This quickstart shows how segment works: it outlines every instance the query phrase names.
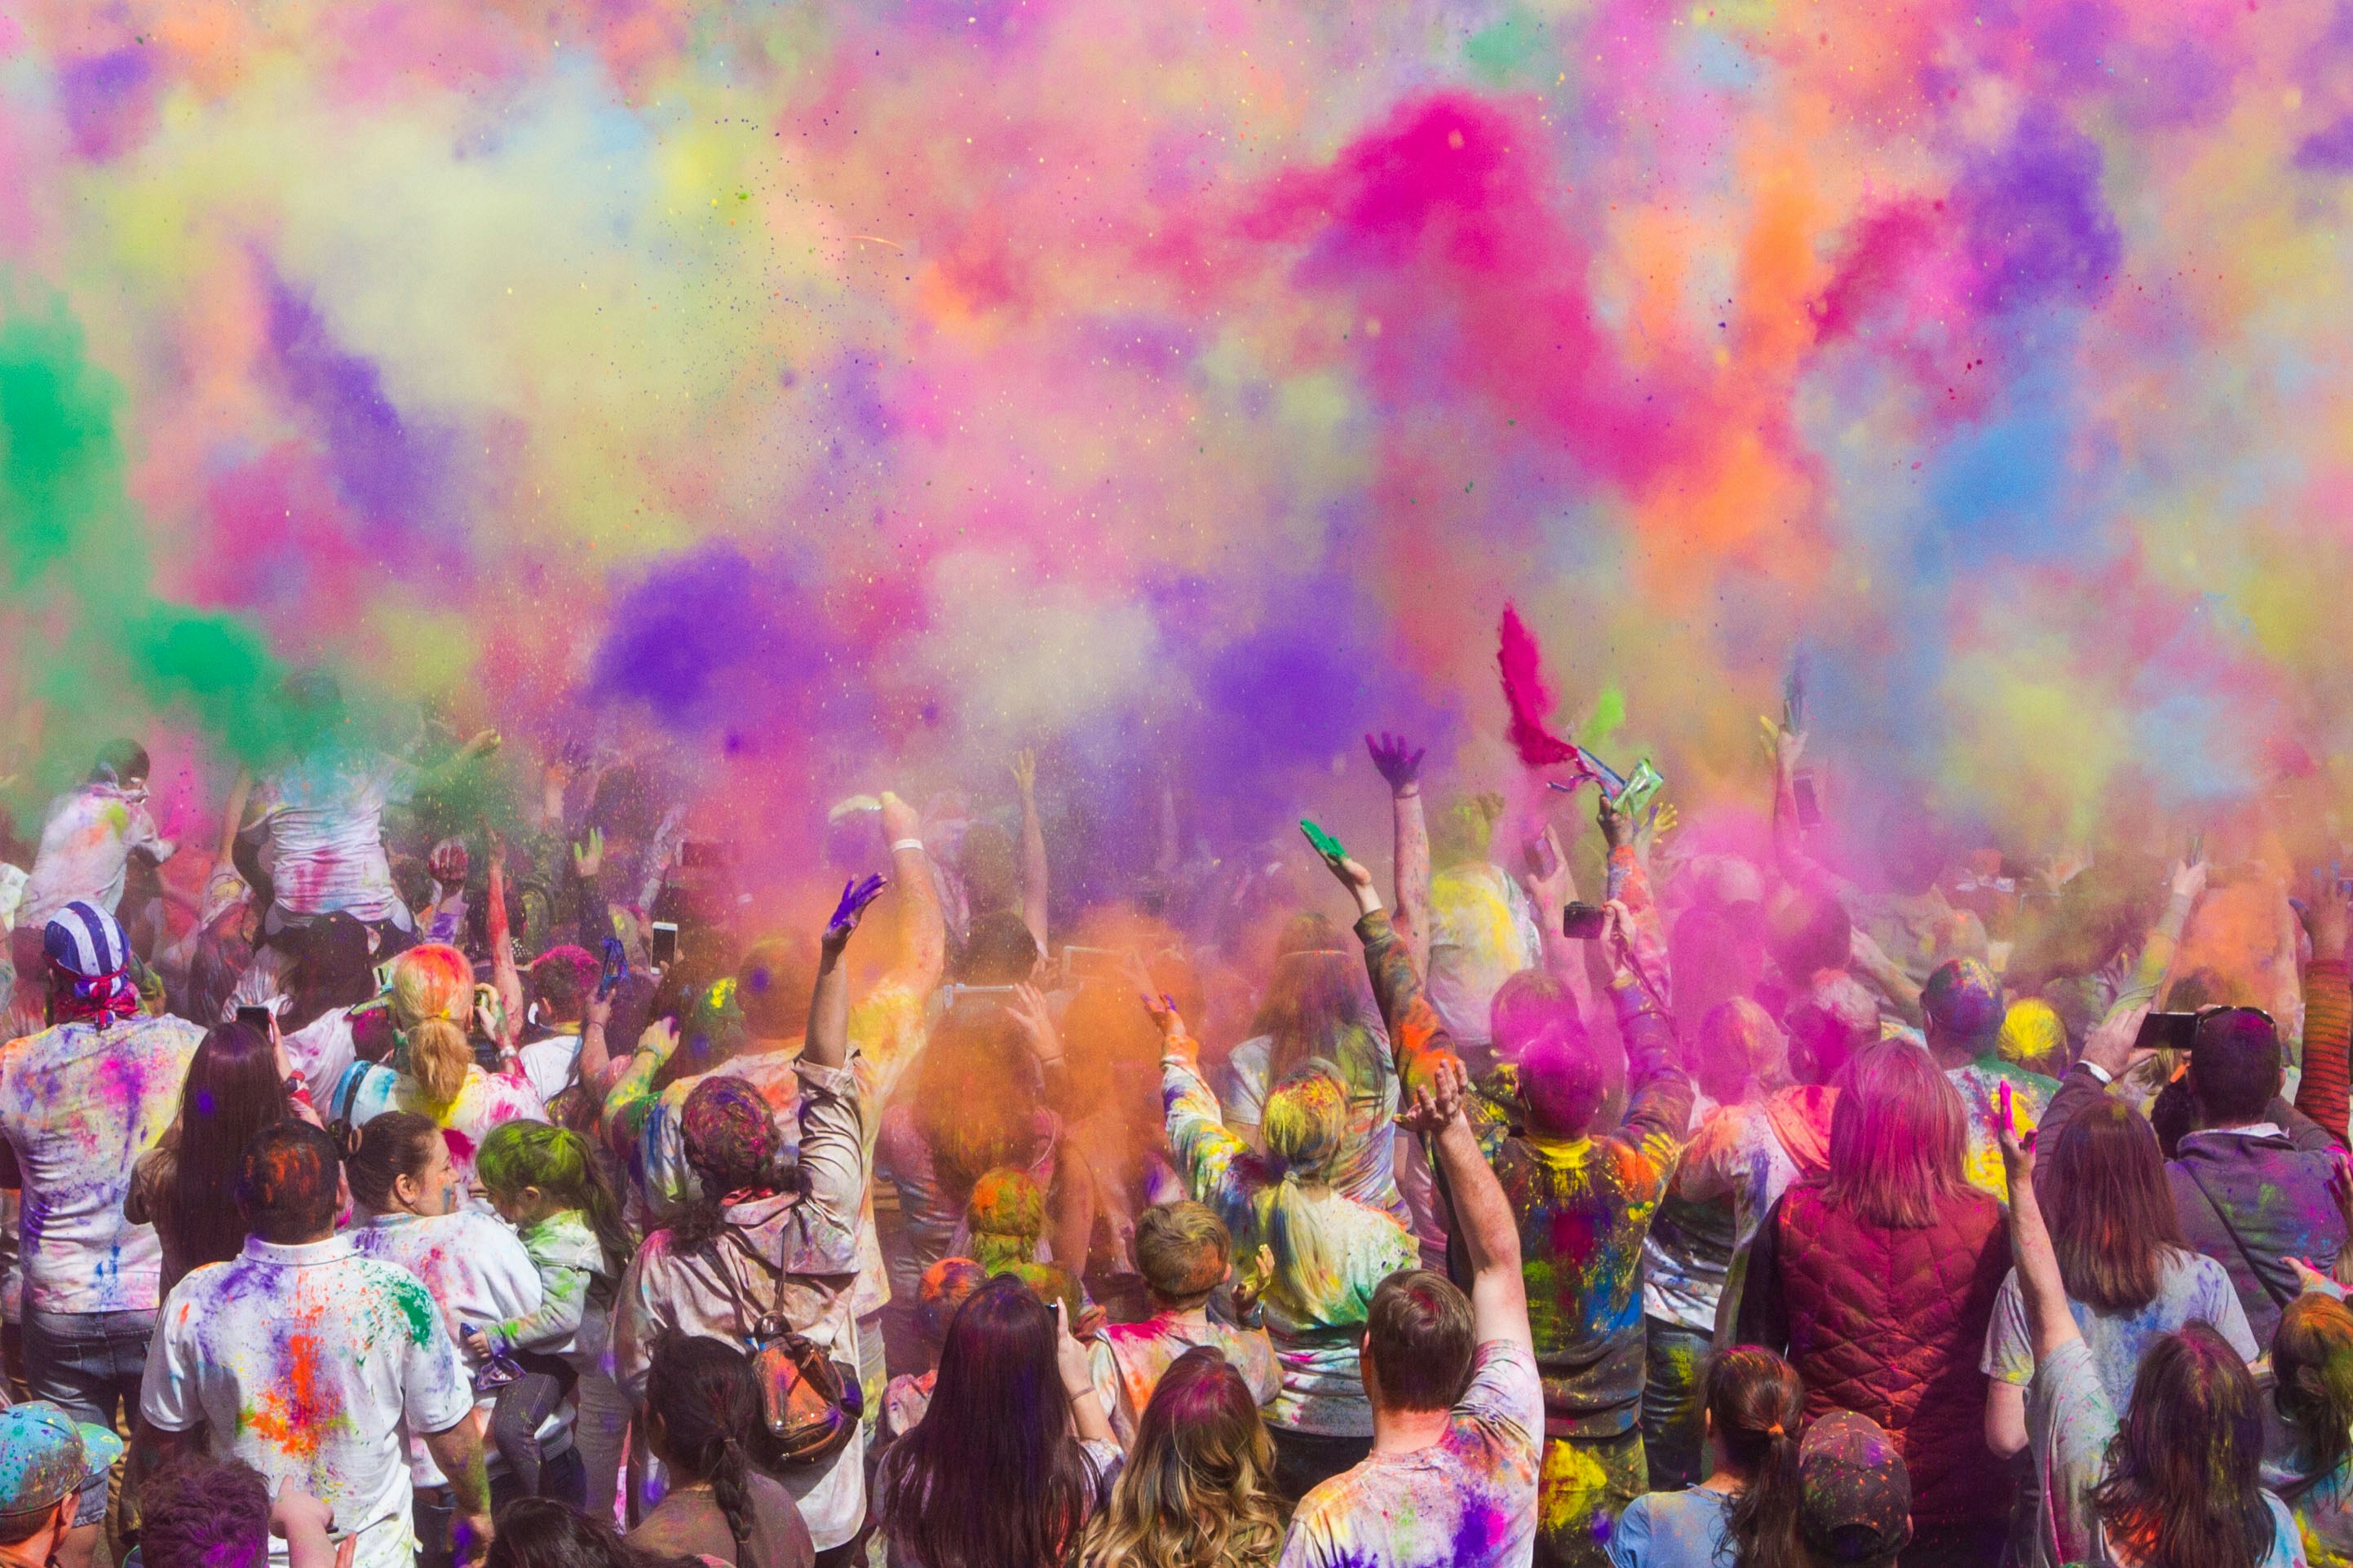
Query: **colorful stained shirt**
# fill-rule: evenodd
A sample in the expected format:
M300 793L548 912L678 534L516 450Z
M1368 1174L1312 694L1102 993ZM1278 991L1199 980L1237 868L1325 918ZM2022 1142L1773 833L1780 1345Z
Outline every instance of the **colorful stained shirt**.
M537 1269L514 1232L494 1215L480 1209L462 1209L446 1215L421 1216L402 1213L384 1215L355 1226L345 1233L360 1254L402 1268L425 1283L446 1330L452 1316L468 1328L485 1328L537 1311L543 1303ZM543 1456L553 1458L568 1446L573 1410L565 1405L553 1413L539 1431ZM445 1479L418 1435L411 1434L410 1458L413 1483L421 1489L441 1486ZM482 1369L479 1357L459 1346L470 1379ZM477 1402L486 1426L495 1394L485 1394ZM501 1468L493 1453L492 1468Z
M1307 1491L1293 1517L1280 1560L1282 1568L1519 1568L1532 1561L1535 1523L1538 1461L1545 1407L1535 1367L1526 1350L1508 1341L1489 1341L1477 1347L1471 1381L1442 1436L1428 1447L1399 1453L1378 1454Z
M526 1079L503 1073L488 1073L477 1065L470 1067L459 1094L444 1106L430 1104L414 1079L384 1063L353 1068L362 1077L350 1097L349 1121L356 1127L388 1110L408 1111L425 1116L439 1125L460 1181L469 1191L476 1190L474 1162L481 1143L494 1128L511 1121L548 1121L547 1110Z
M1122 1447L1133 1449L1137 1423L1161 1377L1176 1359L1198 1345L1217 1349L1244 1378L1260 1405L1269 1405L1280 1392L1281 1378L1271 1341L1263 1330L1241 1328L1172 1310L1136 1323L1109 1325L1088 1347L1093 1383Z
M1704 1119L1678 1161L1672 1191L1676 1196L1700 1203L1729 1201L1734 1217L1733 1253L1718 1294L1716 1342L1719 1349L1731 1343L1754 1237L1765 1216L1790 1184L1804 1176L1828 1171L1828 1129L1838 1089L1827 1086L1795 1086L1777 1090L1763 1102L1720 1105Z
M1490 1038L1490 1008L1493 995L1512 975L1538 963L1542 942L1531 906L1516 881L1500 868L1484 861L1447 868L1432 876L1430 890L1429 996L1449 1034L1459 1039L1482 1044Z
M2260 1473L2264 1489L2286 1500L2310 1568L2347 1568L2353 1563L2353 1456L2341 1462L2329 1475L2308 1481L2287 1448L2292 1445L2287 1433L2277 1422L2268 1423L2279 1451L2267 1455Z
M1618 1133L1561 1141L1527 1137L1506 1138L1489 1149L1490 1163L1519 1223L1530 1322L1544 1382L1549 1436L1612 1436L1633 1426L1644 1373L1644 1240L1674 1173L1693 1100L1691 1081L1674 1063L1672 1028L1634 984L1615 987L1621 1035L1628 1045L1630 1091L1624 1125Z
M2160 1268L2158 1293L2146 1306L2131 1310L2101 1310L2070 1297L2067 1303L2084 1342L2091 1347L2097 1373L2115 1410L2126 1411L2142 1356L2151 1342L2194 1321L2211 1325L2247 1363L2262 1355L2228 1272L2220 1263L2199 1253L2168 1250ZM2017 1272L2013 1268L1999 1289L1989 1325L1981 1368L1990 1377L2022 1388L2031 1384L2036 1364Z
M359 1536L353 1568L409 1568L417 1549L411 1523L412 1487L404 1435L444 1432L466 1417L476 1401L459 1355L422 1282L404 1268L359 1255L347 1235L301 1246L280 1246L249 1238L239 1259L196 1268L175 1289L164 1308L144 1367L140 1414L161 1430L177 1433L203 1426L213 1457L241 1459L261 1472L272 1494L288 1479L333 1509L337 1526ZM288 1562L285 1542L271 1538L270 1561Z
M386 808L407 802L416 787L417 773L409 764L387 756L332 749L308 755L261 784L259 820L269 825L267 861L277 901L290 915L311 916L342 910L363 921L391 920L407 929L414 921L395 886L384 844L383 817Z
M142 849L160 861L170 858L174 847L162 837L148 809L144 792L128 793L111 784L92 783L58 799L50 808L34 865L13 923L16 928L37 931L65 904L77 900L90 901L111 914L116 912L124 889L129 858Z
M1968 1145L1965 1156L1965 1173L1970 1184L2007 1205L2008 1186L1997 1136L2000 1110L2000 1085L2010 1084L2014 1111L2021 1134L2037 1127L2059 1087L2058 1080L2010 1063L1989 1051L1965 1067L1947 1070L1947 1075L1959 1092L1967 1113Z
M1222 1123L1217 1100L1191 1065L1192 1043L1179 1039L1163 1059L1163 1095L1169 1141L1194 1198L1219 1212L1234 1237L1237 1254L1247 1256L1262 1243L1272 1248L1275 1270L1261 1298L1261 1314L1281 1370L1282 1388L1265 1415L1271 1425L1293 1430L1336 1436L1370 1436L1374 1427L1359 1373L1359 1342L1373 1291L1388 1274L1419 1263L1419 1243L1395 1217L1327 1187L1312 1187L1292 1177L1280 1177Z
M140 1016L107 1023L69 1022L0 1047L0 1129L16 1169L21 1192L20 1235L26 1303L45 1312L154 1311L160 1300L161 1245L152 1226L131 1225L123 1213L139 1158L157 1145L175 1118L188 1066L206 1032L185 1019Z
M1348 1093L1350 1142L1334 1184L1357 1201L1387 1210L1404 1223L1411 1216L1398 1188L1394 1165L1395 1120L1398 1108L1398 1085L1384 1032L1350 1030L1336 1067ZM1229 1085L1224 1106L1229 1121L1257 1127L1262 1121L1269 1080L1272 1037L1261 1035L1237 1046L1229 1059Z

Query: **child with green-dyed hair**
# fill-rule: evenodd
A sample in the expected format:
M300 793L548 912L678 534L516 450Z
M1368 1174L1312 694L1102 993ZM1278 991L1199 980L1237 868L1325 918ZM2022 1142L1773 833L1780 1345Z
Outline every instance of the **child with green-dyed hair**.
M537 1121L515 1121L493 1128L476 1155L476 1175L500 1216L515 1226L539 1276L543 1296L537 1310L500 1323L469 1327L466 1343L480 1356L508 1358L522 1373L500 1391L490 1425L493 1444L531 1493L554 1496L580 1506L569 1477L546 1476L551 1487L544 1493L536 1433L584 1378L600 1377L613 1297L632 1249L617 1197L586 1140L570 1130Z

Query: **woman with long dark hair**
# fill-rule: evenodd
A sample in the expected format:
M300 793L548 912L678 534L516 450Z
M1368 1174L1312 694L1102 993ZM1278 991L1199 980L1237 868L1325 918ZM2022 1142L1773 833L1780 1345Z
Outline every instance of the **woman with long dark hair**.
M648 1446L667 1469L669 1489L662 1500L627 1538L631 1545L666 1556L687 1554L745 1568L809 1568L816 1553L807 1528L794 1500L782 1485L753 1466L750 1455L763 1419L760 1394L749 1359L733 1345L704 1336L671 1336L657 1349L648 1384L643 1433Z
M2287 1505L2260 1484L2263 1430L2258 1391L2243 1358L2211 1326L2197 1321L2152 1341L2139 1363L2126 1411L2120 1413L2103 1386L2091 1349L2075 1323L2058 1256L2035 1192L2033 1142L1998 1124L2010 1200L2010 1226L2035 1367L2033 1448L2037 1468L2049 1479L2037 1561L2116 1564L2122 1568L2290 1568L2306 1560Z
M883 1458L877 1479L877 1509L892 1563L913 1568L1058 1568L1070 1557L1119 1466L1119 1452L1094 1387L1085 1350L1073 1340L1059 1309L1047 1306L1020 1279L1005 1275L979 1289L956 1313L942 1352L939 1374L925 1417Z
M1089 1525L1079 1562L1082 1568L1261 1568L1274 1562L1282 1545L1284 1511L1271 1487L1273 1451L1248 1380L1215 1347L1197 1346L1176 1358L1161 1376L1139 1420L1134 1446L1106 1507Z
M2191 1250L2185 1240L2155 1131L2140 1112L2122 1100L2104 1096L2061 1129L2046 1152L2050 1166L2042 1182L2046 1218L2073 1315L2114 1408L2126 1410L2139 1363L2154 1341L2195 1321L2208 1323L2249 1363L2260 1354L2236 1290L2221 1263ZM2011 1270L1997 1299L1983 1363L1989 1375L1985 1438L1997 1456L2008 1457L2028 1447L2025 1395L2035 1368L2016 1269Z
M1965 1181L1966 1113L1957 1090L1925 1049L1897 1039L1866 1047L1844 1068L1831 1119L1827 1181L1789 1187L1757 1232L1740 1306L1737 1340L1783 1351L1805 1382L1808 1420L1841 1406L1874 1420L1892 1439L1910 1475L1913 1538L1903 1557L1907 1568L1988 1562L1999 1554L2007 1531L2008 1475L1985 1452L1983 1415L1987 1379L1979 1366L1995 1297L2011 1261L1999 1203Z
M1245 1040L1235 1047L1229 1061L1229 1084L1223 1100L1226 1124L1256 1149L1265 1148L1261 1129L1270 1091L1314 1063L1324 1064L1348 1090L1349 1143L1335 1173L1334 1185L1344 1194L1409 1222L1409 1211L1397 1184L1394 1157L1398 1088L1390 1047L1359 951L1329 918L1315 911L1292 917L1280 932L1265 995Z
M1801 1496L1799 1453L1805 1390L1794 1370L1778 1354L1745 1345L1718 1352L1708 1360L1704 1376L1706 1436L1711 1464L1707 1479L1685 1490L1650 1492L1628 1504L1609 1541L1612 1568L1714 1568L1727 1558L1740 1568L1807 1568L1799 1530Z
M263 1128L298 1113L284 1079L279 1050L266 1033L246 1023L229 1022L209 1029L193 1057L182 1089L180 1114L156 1147L140 1158L123 1212L128 1221L155 1226L163 1255L160 1300L192 1268L237 1258L247 1239L247 1228L234 1194L237 1167L248 1142Z

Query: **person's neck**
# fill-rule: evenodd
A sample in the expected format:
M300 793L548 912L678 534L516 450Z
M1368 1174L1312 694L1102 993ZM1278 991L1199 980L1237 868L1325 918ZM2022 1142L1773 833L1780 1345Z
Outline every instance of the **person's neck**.
M259 1232L254 1233L255 1239L262 1241L266 1245L289 1247L312 1246L334 1239L337 1233L332 1225L324 1230L313 1235L286 1239L279 1239L262 1236Z
M60 1533L53 1523L22 1542L0 1546L0 1568L47 1568L52 1554L60 1542Z
M1178 1323L1196 1328L1207 1328L1210 1321L1206 1300L1188 1309L1164 1305L1159 1308L1159 1315Z
M1451 1419L1451 1410L1390 1410L1376 1403L1373 1407L1374 1436L1372 1449L1373 1454L1399 1454L1418 1451L1436 1444L1445 1434Z

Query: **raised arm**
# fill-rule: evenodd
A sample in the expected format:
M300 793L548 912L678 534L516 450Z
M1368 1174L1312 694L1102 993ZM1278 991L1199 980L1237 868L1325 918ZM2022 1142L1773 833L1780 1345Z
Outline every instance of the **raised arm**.
M515 1051L526 1009L523 989L514 957L506 898L504 838L485 819L483 826L489 858L486 895L485 931L492 962L493 984L500 996L505 1014L500 1047L503 1058Z
M1624 1127L1660 1164L1662 1181L1671 1175L1675 1155L1688 1133L1694 1093L1691 1079L1679 1064L1673 1026L1642 973L1635 968L1630 918L1621 904L1608 905L1609 922L1602 940L1614 963L1611 994L1629 1064L1629 1098ZM1655 982L1663 991L1663 965Z
M2305 970L2302 1066L2295 1108L2315 1121L2341 1146L2348 1142L2348 1051L2353 1041L2353 980L2346 958L2349 911L2332 871L2314 876L2303 918L2311 941L2312 959Z
M1146 994L1143 1001L1163 1034L1163 1094L1166 1135L1177 1166L1194 1199L1219 1212L1238 1238L1248 1231L1251 1195L1240 1164L1250 1150L1225 1126L1218 1101L1198 1072L1198 1047L1169 997Z
M2111 1007L2111 1014L2146 1007L2158 997L2168 974L2184 929L2208 880L2208 865L2203 858L2177 863L2172 872L2167 905L2147 936L2133 972Z
M818 1068L841 1068L848 1058L848 983L839 960L866 910L887 885L884 878L871 876L848 882L823 934L807 1026L800 1059Z
M1016 755L1010 765L1018 786L1021 820L1023 867L1023 918L1041 953L1050 952L1048 913L1050 874L1040 820L1035 800L1035 755L1026 749Z
M1461 1065L1451 1037L1424 994L1420 974L1382 906L1367 869L1340 850L1335 840L1309 837L1333 874L1353 899L1360 914L1356 929L1364 947L1369 977L1384 1018L1402 1089L1408 1093L1430 1085L1436 1066L1450 1061L1459 1072Z
M1996 1132L2002 1154L2010 1199L2010 1217L2013 1256L2030 1332L2031 1344L2037 1362L2045 1362L2058 1349L2081 1335L2068 1305L2064 1284L2034 1187L2035 1146L2040 1132L2018 1133L2008 1083L2000 1086Z
M1369 755L1389 787L1392 795L1396 915L1393 923L1407 946L1416 971L1426 972L1431 937L1430 906L1431 864L1425 810L1419 778L1426 751L1412 747L1406 738L1385 731L1377 737L1365 737Z
M944 967L945 928L938 894L927 864L918 813L888 790L881 795L880 820L900 897L902 953L886 982L898 981L917 997L928 997L939 984Z
M1514 1213L1477 1142L1463 1109L1466 1084L1460 1063L1446 1059L1434 1065L1429 1084L1414 1091L1412 1107L1398 1118L1409 1129L1434 1135L1436 1157L1452 1208L1454 1234L1461 1239L1471 1277L1469 1289L1476 1341L1507 1340L1533 1352L1518 1227Z
M1581 942L1567 939L1562 928L1561 911L1579 896L1574 872L1556 828L1548 823L1526 852L1529 863L1520 874L1522 888L1535 909L1544 968L1572 993L1581 1019L1593 1020L1594 994ZM1416 954L1418 963L1426 973L1425 954Z

